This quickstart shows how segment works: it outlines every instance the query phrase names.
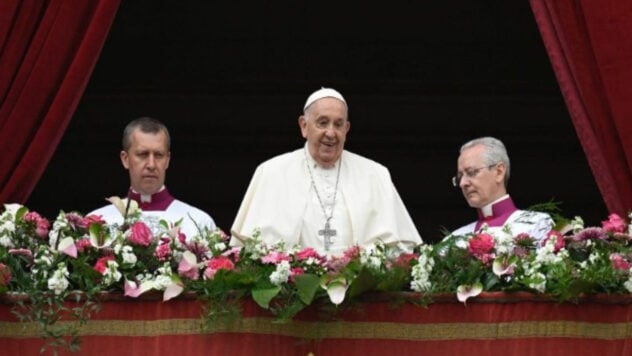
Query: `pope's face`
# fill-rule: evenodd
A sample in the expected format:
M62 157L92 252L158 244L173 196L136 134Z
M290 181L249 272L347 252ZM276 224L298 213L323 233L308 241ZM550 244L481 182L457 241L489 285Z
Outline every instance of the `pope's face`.
M157 133L146 133L137 128L131 133L130 140L131 145L128 151L121 151L120 156L123 166L129 171L131 187L137 192L141 194L155 194L164 184L166 172L169 165L170 153L167 147L167 137L165 132L161 131Z
M505 168L504 164L500 162L490 166L485 161L485 147L481 145L477 145L463 150L458 159L457 177L460 177L459 186L462 191L463 195L470 206L474 208L481 208L506 194L504 183Z
M308 150L315 161L321 166L326 168L333 166L340 157L343 151L347 133L350 128L350 122L348 121L346 104L337 99L327 97L318 100L312 103L304 115L299 117L299 125L301 129L302 135L307 141Z

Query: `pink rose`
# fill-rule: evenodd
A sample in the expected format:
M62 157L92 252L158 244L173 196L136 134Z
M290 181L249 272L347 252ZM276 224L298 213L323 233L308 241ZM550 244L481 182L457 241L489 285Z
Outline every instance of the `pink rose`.
M614 233L623 233L625 230L626 226L625 221L618 216L618 215L613 213L609 215L608 220L604 221L602 221L602 226L604 231Z
M210 259L207 263L207 267L204 273L205 279L213 279L215 275L218 271L223 269L228 271L234 269L234 264L228 257L224 256L220 256Z
M494 258L493 251L495 244L494 240L492 236L486 233L482 233L472 237L469 241L468 246L468 250L472 255L486 264Z
M137 222L132 225L131 229L131 233L129 237L129 241L137 245L144 246L149 246L153 238L151 230L147 226L147 225L142 222Z
M108 261L113 261L115 257L111 255L107 255L98 259L94 267L93 267L95 271L96 271L102 275L107 271L107 265Z
M0 263L0 287L6 287L9 283L11 279L11 272L10 268L6 265L2 263Z
M614 253L609 256L612 266L615 270L623 271L628 272L631 266L631 265L621 254L617 253Z

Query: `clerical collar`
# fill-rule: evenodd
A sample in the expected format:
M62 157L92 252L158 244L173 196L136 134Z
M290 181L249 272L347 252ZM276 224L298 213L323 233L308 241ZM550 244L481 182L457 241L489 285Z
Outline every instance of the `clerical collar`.
M477 222L476 229L480 228L484 222L491 227L498 226L502 226L511 214L517 210L517 209L509 195L504 195L504 196L480 209L477 209L478 217L479 218Z
M339 157L337 161L330 167L325 168L325 167L320 166L312 156L309 150L307 142L305 144L304 150L305 148L306 156L308 161L307 163L314 169L326 170L330 170L337 169L338 165L341 161L341 157Z
M131 187L128 193L128 197L134 200L138 203L141 210L146 211L159 211L166 210L169 206L175 199L174 197L170 195L169 191L163 186L160 191L151 195L147 195L141 194L135 191Z

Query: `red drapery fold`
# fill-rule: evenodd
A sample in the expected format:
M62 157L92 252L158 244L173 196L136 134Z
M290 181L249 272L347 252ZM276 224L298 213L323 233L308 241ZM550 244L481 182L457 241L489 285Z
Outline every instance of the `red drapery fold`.
M3 0L0 6L0 203L11 202L24 203L37 183L51 158L80 100L104 43L121 0L68 1L62 0Z
M529 0L573 123L602 196L611 213L626 214L632 205L632 2L615 0L590 1L586 0ZM562 172L570 176L573 172Z

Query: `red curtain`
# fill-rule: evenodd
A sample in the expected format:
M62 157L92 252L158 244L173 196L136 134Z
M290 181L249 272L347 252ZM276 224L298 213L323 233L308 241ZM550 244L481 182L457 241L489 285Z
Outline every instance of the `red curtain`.
M40 178L61 139L83 93L101 50L121 0L77 0L73 1L57 0L1 0L0 8L0 203L13 202L24 203Z
M602 196L611 213L626 214L632 207L632 1L610 0L529 0L573 123ZM572 172L560 172L572 179Z

